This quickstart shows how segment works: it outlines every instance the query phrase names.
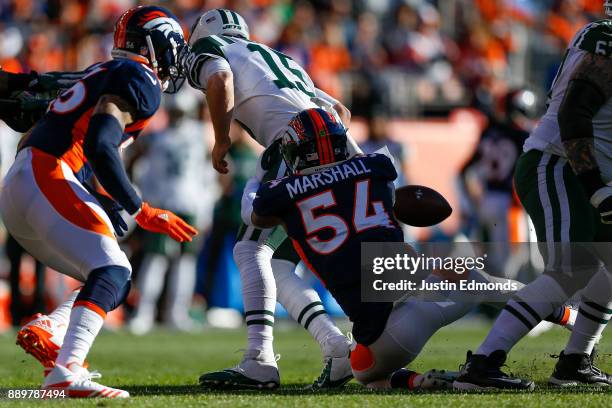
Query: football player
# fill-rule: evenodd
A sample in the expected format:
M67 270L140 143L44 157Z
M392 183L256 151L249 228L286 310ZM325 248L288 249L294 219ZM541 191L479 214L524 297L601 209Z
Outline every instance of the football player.
M306 72L289 57L262 44L250 40L248 27L243 18L232 10L216 9L203 14L193 26L189 39L190 51L181 58L181 65L191 86L204 92L210 109L215 138L212 159L214 168L221 173L227 173L227 163L224 158L231 144L228 132L233 119L260 144L267 148L260 157L258 175L246 185L245 194L254 193L252 186L284 175L286 168L278 149L283 132L292 117L302 110L323 104L336 113L348 124L350 113L343 105L315 87ZM324 357L323 373L313 386L317 388L340 386L352 378L348 359L350 343L326 313L318 294L293 272L299 259L282 229L259 229L250 225L250 219L246 219L240 230L233 252L241 278L243 299L248 333L248 346L241 363L234 368L202 375L199 380L202 385L244 388L276 388L280 380L272 346L274 317L277 289L279 301L296 321L309 331L320 344Z
M346 128L327 111L315 108L302 111L291 122L282 139L281 152L291 175L280 179L261 184L251 204L249 214L253 224L261 228L268 228L282 224L301 258L322 281L353 323L352 333L357 344L349 356L354 376L361 383L373 388L414 388L450 387L455 374L432 371L423 375L402 368L416 358L430 337L440 328L457 320L474 308L476 304L459 300L457 291L440 292L445 301L435 302L413 298L400 302L363 302L361 294L361 258L355 255L361 253L361 244L368 242L404 242L403 233L393 214L394 181L397 173L391 159L381 154L351 155L347 146ZM481 282L500 281L474 269L466 279ZM427 284L441 282L445 279L439 272L426 277ZM561 307L558 311L567 316L567 308Z
M461 390L495 388L533 390L533 381L509 377L501 371L507 352L545 316L581 288L582 297L574 329L549 381L550 385L571 386L583 384L612 385L612 377L594 366L592 356L593 349L612 314L612 264L608 258L610 249L597 243L612 242L612 149L612 46L609 41L612 31L612 20L606 19L588 24L575 35L568 48L551 88L547 112L524 144L524 151L517 163L514 179L518 195L534 224L539 241L546 244L541 246L546 265L545 273L521 290L506 306L495 322L489 334L474 354L468 351L467 362L454 387ZM589 243L597 258L576 252L581 248L572 243ZM605 13L612 18L612 2L605 1Z
M18 343L45 366L44 389L64 390L69 397L129 397L128 392L104 386L92 380L97 376L86 369L85 359L104 321L106 314L120 305L129 291L131 270L127 257L119 247L115 235L122 235L127 226L118 211L123 208L146 230L167 234L179 242L190 241L197 231L171 212L154 208L143 202L129 182L120 157L120 151L135 139L158 108L162 92L178 81L177 56L185 41L177 19L167 9L150 6L139 6L125 12L116 23L112 60L96 64L85 70L83 76L53 101L48 111L21 141L15 161L5 178L0 198L0 213L9 232L33 256L53 269L81 281L84 285L48 316L40 316L18 331ZM108 195L95 191L87 183L93 173Z

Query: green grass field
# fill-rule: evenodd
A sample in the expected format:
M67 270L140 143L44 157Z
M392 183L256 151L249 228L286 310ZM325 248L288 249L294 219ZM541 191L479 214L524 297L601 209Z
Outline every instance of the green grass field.
M320 353L318 347L305 331L298 328L284 326L276 330L276 352L281 354L280 365L282 385L278 391L266 393L248 392L211 392L200 389L196 384L198 376L203 372L228 367L238 362L245 343L245 330L229 331L213 330L191 335L160 332L144 337L135 337L126 333L103 333L95 344L89 359L92 368L104 373L101 383L129 390L133 398L123 401L66 401L6 400L6 390L14 388L38 388L42 377L42 370L38 363L14 344L14 333L0 335L0 404L27 407L58 404L62 406L136 406L148 407L227 406L283 407L287 406L360 407L479 407L608 407L612 406L612 392L585 389L566 391L547 388L544 383L556 361L549 355L559 353L568 334L560 329L555 329L537 338L527 338L513 351L507 363L510 371L536 380L539 386L534 393L489 393L485 394L376 392L369 391L352 382L344 389L336 392L316 393L302 390L318 375L321 368ZM417 370L436 368L456 369L463 361L467 349L476 347L485 334L484 326L469 324L449 326L440 331L426 347L420 357L410 366ZM611 340L601 344L600 366L612 372Z

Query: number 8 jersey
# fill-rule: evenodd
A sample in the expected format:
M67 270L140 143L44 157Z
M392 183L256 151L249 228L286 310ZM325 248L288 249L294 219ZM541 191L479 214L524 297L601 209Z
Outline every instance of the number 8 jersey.
M282 134L290 120L302 110L318 106L311 101L317 90L307 73L291 58L262 44L236 37L221 35L212 35L198 40L191 46L191 52L182 62L190 85L205 92L208 79L212 74L221 70L231 70L233 74L235 103L234 118L261 146L267 147Z

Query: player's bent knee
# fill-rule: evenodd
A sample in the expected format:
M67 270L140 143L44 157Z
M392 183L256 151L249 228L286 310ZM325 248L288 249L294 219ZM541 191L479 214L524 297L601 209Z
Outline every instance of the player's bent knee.
M91 271L82 289L77 297L76 302L89 302L94 304L101 308L105 313L113 310L123 303L128 294L131 287L131 270L123 266L112 265L110 266L104 266Z

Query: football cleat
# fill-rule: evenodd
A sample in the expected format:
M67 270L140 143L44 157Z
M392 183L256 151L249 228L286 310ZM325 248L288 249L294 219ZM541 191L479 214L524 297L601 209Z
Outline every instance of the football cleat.
M336 388L340 388L350 381L353 377L352 370L350 364L350 359L351 339L341 335L328 338L323 342L322 347L324 355L324 364L323 369L320 375L309 388L313 390L319 390Z
M496 350L488 356L474 354L470 351L467 352L466 362L463 366L458 377L453 384L453 389L461 391L504 389L532 391L536 386L533 381L512 377L504 373L501 369L505 362L507 353L502 350Z
M126 391L105 386L93 381L94 378L101 378L100 374L96 372L91 373L82 367L73 367L74 372L61 365L56 365L46 377L42 389L45 390L55 390L64 391L67 398L128 398L130 394Z
M459 377L459 372L455 371L451 371L432 369L422 374L423 378L422 382L420 384L420 389L435 390L452 390L454 381Z
M454 380L458 377L459 373L457 372L451 372L444 370L439 370L433 369L422 374L403 368L398 370L391 375L390 382L391 388L398 389L421 390L448 390L452 389Z
M45 368L52 368L55 364L59 350L63 343L63 339L67 329L66 324L59 324L54 320L45 315L38 313L24 326L18 331L16 343L28 353L38 360Z
M264 390L272 390L278 388L280 384L280 378L278 368L275 360L267 362L251 358L246 357L235 367L218 371L202 374L199 378L199 384L205 388L216 389L241 389Z
M594 366L591 356L584 354L566 354L562 351L553 373L548 382L550 385L562 387L572 387L581 385L612 386L612 376L606 373Z

